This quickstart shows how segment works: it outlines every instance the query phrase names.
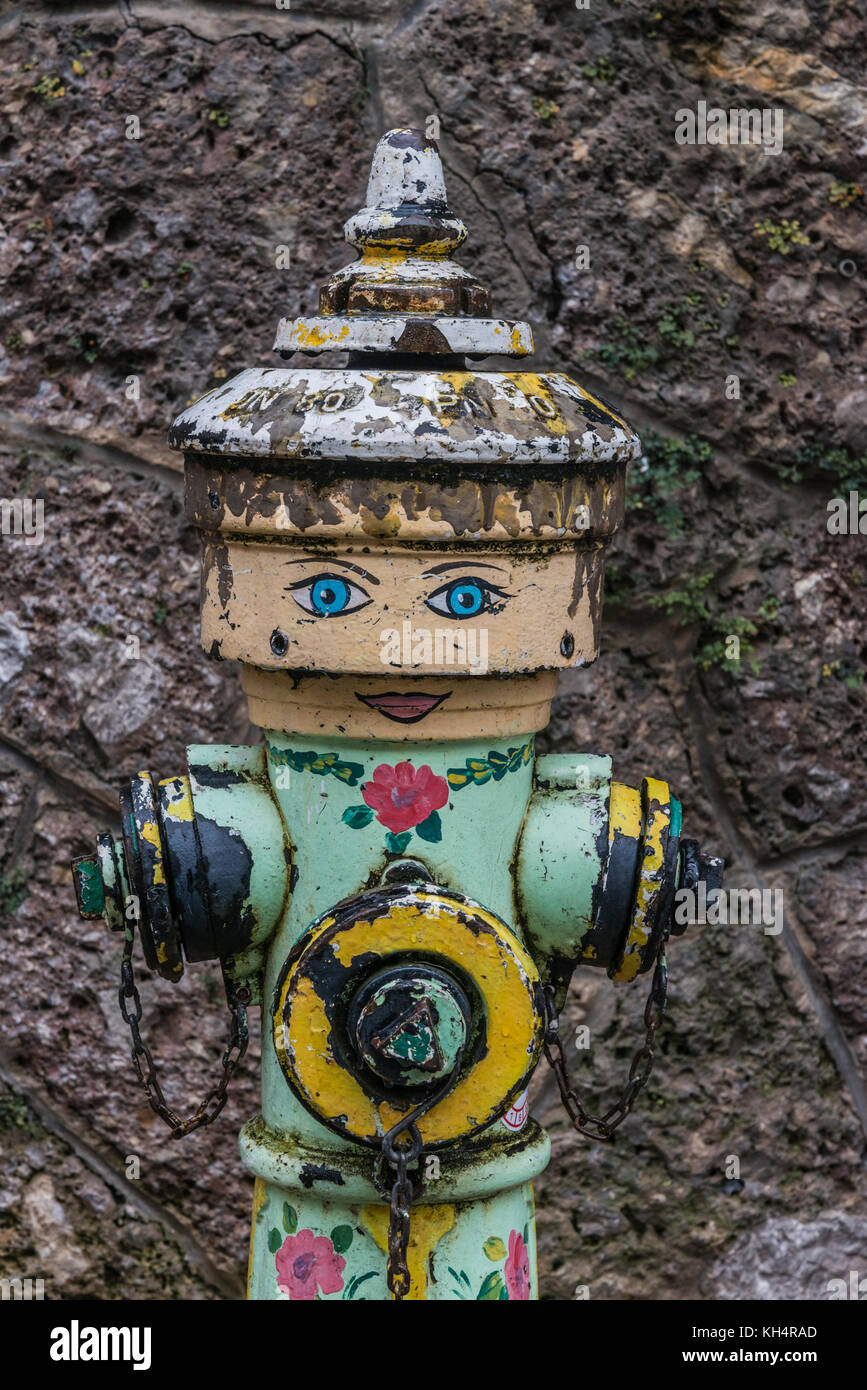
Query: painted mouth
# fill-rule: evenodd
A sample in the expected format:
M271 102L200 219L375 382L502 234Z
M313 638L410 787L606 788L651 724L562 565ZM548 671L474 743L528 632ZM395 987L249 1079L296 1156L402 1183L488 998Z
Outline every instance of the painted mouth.
M409 723L420 721L449 697L451 691L439 696L422 693L408 694L389 692L374 696L364 696L355 691L360 702L382 714L387 718L395 721Z

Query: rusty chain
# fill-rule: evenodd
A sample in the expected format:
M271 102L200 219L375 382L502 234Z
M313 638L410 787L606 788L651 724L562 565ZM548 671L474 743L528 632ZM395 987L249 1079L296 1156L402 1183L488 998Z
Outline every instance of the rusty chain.
M409 1164L418 1162L422 1155L422 1138L416 1122L443 1099L452 1089L458 1079L464 1056L464 1047L460 1047L451 1071L437 1091L410 1111L384 1135L381 1146L382 1156L397 1175L390 1192L389 1215L387 1280L389 1290L397 1301L403 1300L409 1291L411 1281L407 1261L410 1230L410 1210L417 1193L408 1173ZM395 1141L405 1132L409 1132L409 1143L398 1145Z
M138 1025L142 1017L141 999L135 981L132 957L134 937L133 923L126 923L119 995L120 1012L130 1031L132 1042L132 1060L136 1074L151 1107L172 1131L171 1138L177 1139L213 1122L226 1104L228 1085L246 1051L248 1040L246 1005L249 1001L249 989L234 989L226 980L227 1001L232 1017L230 1036L222 1058L222 1077L190 1116L182 1118L167 1104L159 1082L153 1057L147 1045L142 1039ZM132 1000L132 1011L127 1005Z
M410 1228L410 1210L415 1194L414 1186L408 1174L408 1165L420 1159L422 1146L421 1135L415 1123L403 1121L384 1136L382 1150L387 1162L395 1169L396 1179L391 1189L389 1211L387 1285L395 1300L403 1300L410 1289L410 1276L407 1262ZM398 1133L409 1130L410 1143L398 1146L394 1143Z
M563 1105L575 1130L590 1138L608 1141L629 1113L635 1100L650 1078L655 1060L654 1040L666 1013L668 977L665 949L668 935L667 930L662 939L644 1012L645 1037L642 1044L633 1055L626 1083L617 1102L601 1117L587 1111L569 1076L568 1067L559 1034L559 1020L552 986L545 986L546 1022L544 1049L546 1058L554 1073Z

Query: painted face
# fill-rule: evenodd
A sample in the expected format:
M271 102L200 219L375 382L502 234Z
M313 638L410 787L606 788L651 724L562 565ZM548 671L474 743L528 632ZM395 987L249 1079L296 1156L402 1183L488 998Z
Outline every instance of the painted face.
M472 738L524 738L547 725L558 678L556 670L509 677L494 675L464 679L454 676L367 676L357 674L334 676L319 672L271 671L244 665L241 672L251 720L258 727L300 734L352 737L393 742Z
M424 605L437 615L458 621L462 621L501 611L510 595L495 579L509 572L502 567L462 560L434 566L419 576L420 580L440 580L423 597ZM375 601L368 590L380 582L373 573L333 556L331 564L344 567L342 574L323 571L297 580L287 587L302 610L321 618L346 616ZM321 564L315 556L287 562L308 568ZM360 575L369 587L353 578L354 574Z
M425 547L291 546L283 543L226 539L208 543L205 551L202 638L207 652L266 670L309 671L382 677L381 688L364 692L363 701L389 719L411 723L422 719L444 701L442 690L395 690L395 677L430 675L454 677L515 674L580 665L596 659L603 551L593 544L429 548Z

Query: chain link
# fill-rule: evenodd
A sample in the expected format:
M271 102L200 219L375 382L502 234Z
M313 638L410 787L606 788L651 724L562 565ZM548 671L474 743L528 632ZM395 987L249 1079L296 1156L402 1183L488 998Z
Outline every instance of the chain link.
M403 1300L409 1291L411 1283L407 1260L410 1231L410 1208L418 1193L408 1173L409 1164L421 1161L423 1140L416 1122L443 1099L452 1090L458 1079L463 1061L464 1047L457 1052L451 1071L437 1091L410 1111L383 1136L381 1149L385 1161L395 1172L396 1178L391 1188L388 1241L387 1285L395 1300ZM409 1136L409 1142L398 1144L397 1140L406 1132ZM423 1184L420 1175L418 1186L419 1193Z
M398 1125L383 1140L383 1154L395 1170L396 1179L391 1189L388 1238L387 1285L395 1300L403 1300L410 1289L410 1277L407 1260L410 1230L410 1210L415 1194L414 1186L408 1174L409 1164L418 1160L421 1154L422 1142L420 1133L415 1123L402 1124L400 1128L409 1128L410 1143L398 1146L394 1142Z
M563 1105L575 1130L590 1138L607 1141L630 1112L635 1100L650 1078L655 1060L654 1038L665 1016L667 1001L668 975L665 951L668 934L666 930L661 943L643 1016L645 1031L644 1041L633 1055L626 1083L617 1102L601 1117L586 1111L580 1096L570 1078L559 1032L559 1020L552 986L544 987L547 1017L544 1049L546 1058L554 1073Z
M160 1085L153 1057L139 1030L142 1011L141 999L135 981L132 958L134 935L132 923L126 923L119 995L120 1012L130 1031L132 1042L132 1061L138 1079L144 1090L151 1108L160 1116L172 1132L172 1139L178 1139L214 1121L226 1103L228 1086L246 1051L248 1040L248 1031L246 1005L249 1001L249 992L246 988L236 989L226 981L227 1000L231 1015L231 1031L222 1059L222 1076L217 1084L202 1101L194 1113L185 1118L178 1115L167 1103Z

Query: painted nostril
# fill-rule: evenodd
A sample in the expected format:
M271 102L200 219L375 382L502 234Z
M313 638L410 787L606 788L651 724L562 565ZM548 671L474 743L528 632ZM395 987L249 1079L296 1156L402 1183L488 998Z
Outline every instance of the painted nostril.
M270 645L272 652L279 657L284 656L288 650L289 640L285 633L276 628L271 634Z

